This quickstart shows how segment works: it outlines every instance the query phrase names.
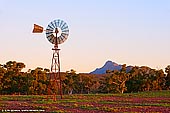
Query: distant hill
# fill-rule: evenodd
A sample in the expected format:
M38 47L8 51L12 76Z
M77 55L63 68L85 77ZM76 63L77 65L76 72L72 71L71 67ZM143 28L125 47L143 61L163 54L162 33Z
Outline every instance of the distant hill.
M106 70L112 70L110 71L117 70L121 70L122 67L123 66L111 61L107 61L104 65L104 66L100 68L97 68L93 71L89 73L92 74L105 74L106 72ZM127 66L127 72L129 72L132 68L132 66Z

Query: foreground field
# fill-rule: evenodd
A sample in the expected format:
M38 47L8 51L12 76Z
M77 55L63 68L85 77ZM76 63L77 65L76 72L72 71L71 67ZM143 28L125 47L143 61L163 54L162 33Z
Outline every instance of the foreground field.
M7 112L5 113L15 112L19 113L20 112L40 112L38 113L45 112L66 113L93 113L98 112L96 113L115 112L159 112L168 113L170 110L170 91L160 91L158 92L147 92L127 94L99 94L79 95L65 95L64 94L63 99L59 99L55 102L51 99L47 100L47 96L43 96L35 95L34 96L28 95L22 95L18 96L10 95L6 95L0 96L0 112Z

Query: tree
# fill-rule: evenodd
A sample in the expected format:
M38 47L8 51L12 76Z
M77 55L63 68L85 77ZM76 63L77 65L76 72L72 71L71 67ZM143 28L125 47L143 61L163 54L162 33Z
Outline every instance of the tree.
M122 64L122 69L121 70L116 72L114 70L112 74L113 74L112 78L113 76L113 82L112 82L115 86L116 84L116 91L120 93L124 93L127 89L126 85L126 81L129 80L129 76L130 77L128 73L126 73L126 64L124 64L123 66Z
M71 69L71 70L66 72L66 76L64 77L66 77L64 81L63 79L63 89L66 94L67 91L67 94L72 94L74 90L75 92L76 90L76 86L75 88L76 84L75 82L78 76L79 75L77 75L75 70Z
M124 64L123 66L122 64L122 69L119 71L113 71L112 75L113 73L112 78L113 80L112 85L113 83L116 87L116 89L115 90L120 93L124 93L127 89L126 85L126 81L128 81L130 77L130 74L126 72L126 64Z
M169 65L165 68L166 76L166 88L169 89L170 89L170 65Z
M101 83L101 87L99 88L101 88L109 93L112 92L124 93L127 89L126 85L126 81L128 81L130 77L129 73L126 72L126 64L124 64L123 66L122 64L122 69L120 71L116 70L112 71L107 70L107 72L108 76L105 76L102 82L99 83Z
M3 83L3 91L6 95L7 92L7 94L11 94L18 93L19 94L21 89L21 85L20 82L22 81L21 76L24 74L20 71L25 67L25 64L21 62L11 61L7 62L4 66L5 70L6 68L6 73L4 74L3 81L4 85Z
M43 68L38 67L34 70L31 70L31 72L33 79L31 79L31 83L32 83L30 87L29 88L30 91L28 91L34 94L47 94L47 70L43 70Z
M94 76L89 75L85 75L85 74L81 76L82 82L83 87L85 92L86 92L88 95L93 87L94 83Z
M165 81L165 75L162 69L160 70L154 70L154 75L153 73L152 78L150 78L152 82L151 81L152 86L152 90L164 90L165 88L166 79Z
M141 84L141 83L140 79L141 81L139 74L139 68L140 67L137 66L133 67L129 73L131 77L127 82L126 80L127 92L138 92L139 88Z
M6 71L3 66L3 65L0 64L0 94L2 94L3 86L4 85L3 82L4 84L3 78L6 72Z
M97 89L99 89L98 92L101 93L114 93L116 88L116 87L113 83L113 72L109 72L111 73L107 73L106 75L101 78L100 77L99 84L100 82L100 87Z
M25 68L25 64L21 62L11 61L7 62L4 66L7 70L8 71L13 71L17 73L21 72L22 69Z

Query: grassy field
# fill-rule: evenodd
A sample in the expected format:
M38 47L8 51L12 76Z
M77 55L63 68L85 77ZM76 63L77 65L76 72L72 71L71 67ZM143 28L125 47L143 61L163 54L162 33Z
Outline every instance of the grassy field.
M158 112L168 113L170 110L170 91L156 91L154 92L145 92L137 93L115 94L96 94L80 95L82 94L76 95L65 95L64 94L63 99L58 99L54 102L52 98L47 100L47 96L45 95L14 95L1 95L0 98L0 112L9 113L14 112L12 113L18 112L16 113L23 112L32 112L39 113L43 112L64 113L95 113L116 112L114 113L121 112L155 112L160 113Z

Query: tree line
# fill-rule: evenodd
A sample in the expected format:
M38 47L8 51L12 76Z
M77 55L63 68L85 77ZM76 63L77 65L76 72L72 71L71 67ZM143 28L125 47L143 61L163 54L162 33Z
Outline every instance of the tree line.
M146 66L134 66L131 70L127 72L126 65L124 65L126 64L122 65L122 69L120 71L116 70L112 71L113 70L108 70L107 69L106 74L100 75L96 75L83 73L79 73L77 74L75 70L71 69L71 70L63 73L62 71L61 75L62 87L63 94L78 94L101 93L125 93L146 91L165 90L170 90L170 65L169 65L165 68L165 72L161 69L157 70ZM59 89L54 89L53 87L49 89L48 87L50 82L49 79L50 70L45 68L45 69L38 67L36 69L32 70L30 69L26 72L22 72L22 69L25 68L25 64L21 62L11 61L10 61L5 64L1 65L0 66L0 94L17 94L40 95L44 95L48 94L48 90L52 90L49 92L53 92L58 90Z

